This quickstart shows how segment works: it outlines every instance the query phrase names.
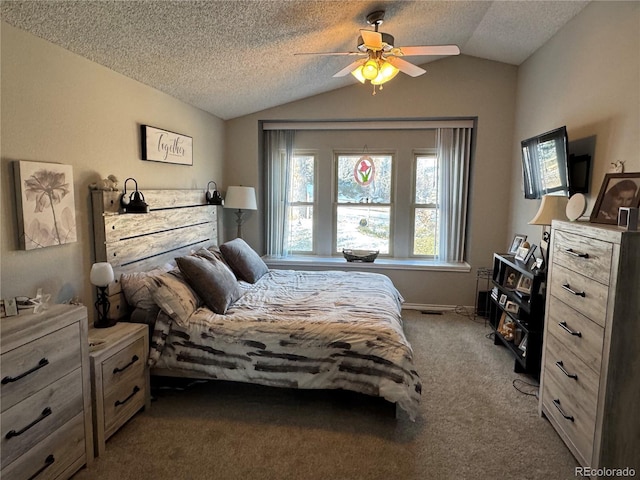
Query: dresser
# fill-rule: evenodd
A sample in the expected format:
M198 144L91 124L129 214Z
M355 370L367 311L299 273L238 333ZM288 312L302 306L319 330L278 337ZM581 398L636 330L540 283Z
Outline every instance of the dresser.
M637 411L640 398L640 232L628 232L614 226L575 222L553 221L552 227L547 292L539 409L541 414L545 415L581 465L592 469L628 467L640 471L640 416Z
M94 427L95 455L98 456L104 453L106 440L112 435L141 408L150 406L149 371L147 365L149 342L148 325L142 324L121 322L109 328L90 328L89 333L92 386L92 396Z
M39 314L25 313L0 320L0 334L2 379L0 387L1 401L1 477L8 479L67 479L83 466L90 464L93 458L90 376L87 334L87 309L81 306L53 305Z

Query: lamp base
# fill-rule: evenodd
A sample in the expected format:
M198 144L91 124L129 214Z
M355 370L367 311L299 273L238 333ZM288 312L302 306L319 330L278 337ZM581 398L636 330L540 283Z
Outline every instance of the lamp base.
M118 323L118 319L112 319L106 318L108 319L96 319L93 324L94 328L107 328L112 327Z
M97 315L93 325L94 325L94 328L108 328L113 326L118 323L118 319L109 318L110 303L106 294L107 287L98 287L98 291L99 289L97 300L94 305L97 311Z

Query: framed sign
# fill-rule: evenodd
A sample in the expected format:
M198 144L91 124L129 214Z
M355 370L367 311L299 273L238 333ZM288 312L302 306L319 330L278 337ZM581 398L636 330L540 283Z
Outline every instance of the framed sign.
M146 125L141 125L142 160L144 160L193 166L193 158L192 137L161 129Z

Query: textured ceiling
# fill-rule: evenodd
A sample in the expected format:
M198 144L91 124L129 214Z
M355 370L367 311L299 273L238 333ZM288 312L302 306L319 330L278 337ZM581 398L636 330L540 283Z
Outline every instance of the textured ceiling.
M3 21L164 92L224 119L234 118L355 83L354 77L332 78L333 74L352 62L352 57L333 57L293 56L295 52L354 51L360 28L370 28L365 21L367 13L381 9L386 11L385 21L380 30L394 35L396 46L443 44L458 44L463 54L519 65L550 38L589 2L583 1L335 1L270 0L258 1L63 1L1 1L0 12ZM434 57L407 57L411 62L419 65L432 61Z

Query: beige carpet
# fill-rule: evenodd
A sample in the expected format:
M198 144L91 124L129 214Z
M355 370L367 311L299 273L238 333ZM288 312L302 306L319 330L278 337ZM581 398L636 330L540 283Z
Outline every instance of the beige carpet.
M415 311L404 311L405 329L414 349L416 365L423 381L423 397L420 416L414 424L403 413L396 421L393 407L380 400L346 392L295 391L223 382L198 383L183 390L170 389L155 390L156 400L149 411L140 412L108 441L105 454L75 476L74 480L187 479L327 480L510 479L573 479L577 463L548 422L537 414L537 398L520 392L512 384L529 393L536 390L521 381L532 382L530 378L513 372L514 360L503 347L495 346L484 323L457 314L425 315Z

